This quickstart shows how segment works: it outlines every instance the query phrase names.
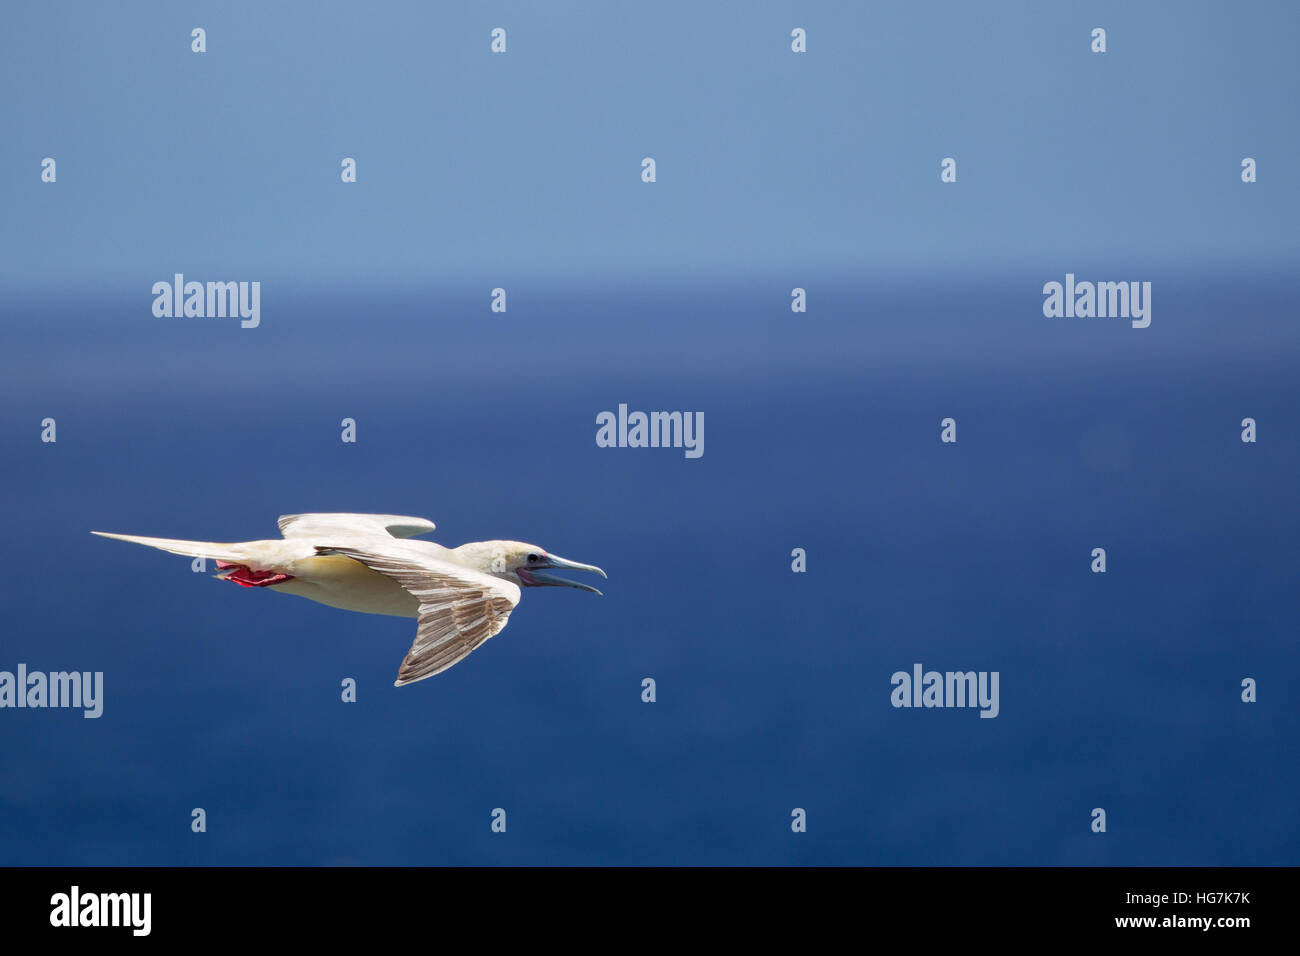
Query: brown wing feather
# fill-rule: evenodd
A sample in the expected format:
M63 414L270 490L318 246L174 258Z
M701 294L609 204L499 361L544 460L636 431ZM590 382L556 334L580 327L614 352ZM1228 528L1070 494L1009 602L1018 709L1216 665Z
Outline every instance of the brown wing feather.
M399 670L395 686L400 686L433 676L451 667L504 628L520 596L518 587L510 582L421 555L385 548L383 552L342 547L317 549L323 552L347 556L394 580L420 601L417 634Z

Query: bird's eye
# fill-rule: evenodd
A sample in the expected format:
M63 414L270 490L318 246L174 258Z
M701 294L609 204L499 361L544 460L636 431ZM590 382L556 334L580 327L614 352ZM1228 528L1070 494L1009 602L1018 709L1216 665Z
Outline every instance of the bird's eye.
M527 560L531 563L537 563L540 559L539 555L534 553L528 555Z

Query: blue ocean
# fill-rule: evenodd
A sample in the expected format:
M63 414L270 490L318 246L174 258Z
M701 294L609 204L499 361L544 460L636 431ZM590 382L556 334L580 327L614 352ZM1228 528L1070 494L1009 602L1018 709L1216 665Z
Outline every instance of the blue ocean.
M196 319L83 324L67 337L34 333L58 327L60 315L33 310L27 368L6 375L3 426L7 434L6 667L104 672L104 716L36 709L5 711L5 863L1232 864L1294 862L1296 541L1295 342L1275 293L1252 293L1239 343L1273 330L1271 351L1175 347L1216 322L1209 285L1154 305L1150 330L1106 320L1044 320L1036 291L1003 284L935 305L853 284L828 287L815 316L794 316L761 281L727 289L646 289L636 324L560 287L496 320L453 300L467 331L449 336L414 300L378 303L394 321L378 336L364 302L294 303L256 331ZM90 529L225 541L273 536L277 514L318 509L427 514L444 544L504 536L604 566L603 598L564 589L528 590L507 629L446 674L396 690L391 685L415 622L354 614L194 574L187 559L90 537ZM704 411L704 451L596 447L595 413L619 405ZM913 667L1000 673L1000 712L891 707L891 674ZM1013 326L970 361L950 346L962 323ZM58 421L57 444L36 440L45 414ZM1239 419L1256 418L1260 440L1243 444ZM1093 808L1107 809L1107 834L1090 832ZM339 440L343 417L357 421L356 444ZM1239 699L1245 677L1258 681L1258 703ZM953 417L958 441L940 442L940 420ZM1106 548L1107 572L1091 572L1093 547ZM194 807L206 810L207 833L190 832ZM507 810L507 833L490 831L493 809ZM791 833L793 809L806 811L807 833ZM807 572L792 572L792 549L805 549ZM642 702L643 678L656 681L656 702ZM347 677L357 681L356 703L341 701Z

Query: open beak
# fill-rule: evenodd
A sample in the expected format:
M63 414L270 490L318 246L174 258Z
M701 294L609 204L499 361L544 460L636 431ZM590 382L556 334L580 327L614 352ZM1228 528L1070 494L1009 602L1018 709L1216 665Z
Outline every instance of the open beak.
M535 586L565 586L601 595L603 593L594 587L530 568L526 570L520 569L518 574L525 583ZM598 567L573 561L552 555L547 555L544 567L551 568L559 568L590 572L598 574L603 578L607 578L606 573Z

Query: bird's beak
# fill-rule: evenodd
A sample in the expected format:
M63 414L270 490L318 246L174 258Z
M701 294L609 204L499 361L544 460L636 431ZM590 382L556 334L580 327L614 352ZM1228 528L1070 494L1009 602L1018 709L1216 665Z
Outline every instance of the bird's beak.
M530 569L518 571L520 577L525 583L535 586L564 586L586 591L599 595L603 593L594 587L540 571ZM549 568L559 568L591 572L607 578L606 573L598 567L569 560L553 555L547 555L545 566Z

